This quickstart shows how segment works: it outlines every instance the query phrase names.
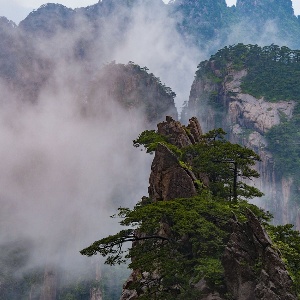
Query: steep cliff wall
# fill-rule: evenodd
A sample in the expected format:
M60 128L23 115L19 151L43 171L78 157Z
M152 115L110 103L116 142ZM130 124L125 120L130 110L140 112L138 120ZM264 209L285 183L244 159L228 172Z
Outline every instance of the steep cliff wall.
M239 222L235 219L231 219L232 232L228 243L226 247L222 258L225 272L225 279L228 290L235 300L250 300L254 299L265 300L297 299L293 291L291 278L288 273L278 251L272 246L272 242L255 215L250 211L247 212L247 222L243 223Z
M159 201L167 201L178 197L187 198L192 197L197 195L195 184L196 177L192 172L182 166L177 158L165 145L159 144L155 152L155 156L151 166L151 171L149 179L149 186L148 190L150 199L154 202ZM202 132L201 128L197 119L193 117L190 121L188 128L190 128L191 135L188 135L182 124L171 117L166 117L166 122L162 122L157 125L159 134L166 136L170 142L179 147L188 146L198 140ZM130 288L133 284L141 280L147 280L147 274L143 274L142 270L134 270L124 285L122 294L120 300L138 299L140 294L134 289Z
M257 216L248 209L245 214L244 221L239 221L232 211L232 206L230 216L225 225L228 235L221 259L224 273L223 282L211 286L204 276L195 284L190 284L189 288L197 290L198 294L189 299L208 300L223 300L227 299L246 300L279 300L283 299L296 300L297 298L294 292L293 282L289 274L278 250L274 247L272 242ZM197 179L192 170L188 170L181 165L176 156L164 144L158 144L152 164L149 182L149 198L145 197L147 202L168 201L178 198L193 198L198 194L194 184ZM158 132L180 148L194 144L201 139L202 130L196 118L190 118L188 128L167 116L166 122L158 123ZM158 288L153 290L152 294L147 294L147 282L155 281L155 277L160 278L157 270L152 274L139 269L135 269L124 285L121 300L152 299L161 299ZM172 224L161 221L160 229L158 234L166 238L170 237L172 230ZM166 299L181 299L179 287L172 296L172 286ZM187 245L190 241L189 236L182 237ZM137 236L142 237L143 233L136 231ZM137 247L138 240L132 247ZM208 207L206 213L209 214L210 208ZM173 287L173 293L177 288ZM201 258L197 264L201 263ZM192 133L190 137L188 132ZM193 268L197 269L197 265Z
M274 155L268 148L268 142L266 136L270 129L277 125L292 119L296 105L296 101L290 100L284 100L272 102L266 100L265 97L255 97L242 91L241 85L248 71L246 67L242 68L233 67L232 63L228 62L225 69L221 70L219 69L212 58L206 65L210 70L206 75L202 74L196 77L191 89L190 97L188 105L184 111L183 117L193 115L197 116L205 130L210 130L214 128L222 127L228 134L230 141L242 144L252 149L260 155L262 161L257 164L257 169L261 175L260 179L255 181L255 185L265 193L265 197L261 200L261 205L272 212L274 214L276 222L289 223L297 223L297 219L296 212L298 208L292 198L293 191L296 187L293 184L293 178L280 172L276 171L276 164L274 161ZM269 78L269 86L277 85Z

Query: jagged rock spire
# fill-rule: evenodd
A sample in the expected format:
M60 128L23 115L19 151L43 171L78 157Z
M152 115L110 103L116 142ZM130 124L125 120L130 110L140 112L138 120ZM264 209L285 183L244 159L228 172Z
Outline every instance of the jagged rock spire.
M149 196L153 201L168 200L176 198L188 198L197 195L195 184L196 177L193 172L181 166L176 156L164 145L160 144L155 151L155 156L151 168L151 172L149 181L150 185L148 190ZM191 118L188 126L186 127L178 121L176 121L168 115L165 122L162 122L157 125L158 131L156 132L168 138L168 142L180 148L188 146L199 141L202 131L197 118Z

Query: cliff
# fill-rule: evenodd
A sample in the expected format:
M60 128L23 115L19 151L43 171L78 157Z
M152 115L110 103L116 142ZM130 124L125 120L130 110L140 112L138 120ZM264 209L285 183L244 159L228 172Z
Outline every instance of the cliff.
M181 166L178 159L167 147L160 143L155 152L155 157L151 166L151 172L149 180L150 185L148 190L151 201L165 201L176 198L192 197L197 195L196 186L195 187L196 176L188 169ZM192 118L187 128L190 130L190 134L183 128L181 124L170 117L167 117L167 121L158 124L158 133L168 138L169 142L180 148L193 144L197 141L199 141L202 131L196 118Z
M255 215L250 211L247 212L247 222L241 223L234 219L231 220L232 232L228 243L225 249L222 259L224 267L226 285L233 298L239 300L244 300L258 299L262 300L273 299L298 299L294 293L292 280L286 269L279 252L272 246L272 242Z
M103 62L112 59L110 54L129 38L130 26L140 8L148 13L150 18L158 11L163 11L163 16L168 15L185 41L206 49L211 53L226 44L230 43L245 42L259 43L262 36L269 43L284 39L286 46L299 47L300 24L294 13L291 0L272 1L268 0L258 1L237 1L236 7L227 7L225 0L203 0L199 1L179 0L173 1L166 5L160 0L155 1L128 1L106 0L87 7L71 9L59 4L50 3L43 5L29 14L17 27L16 23L9 29L5 26L6 38L1 36L0 49L0 78L9 79L9 83L14 84L13 89L22 88L19 96L34 101L40 90L54 70L57 61L73 59L90 63L96 49L104 57ZM52 48L52 52L45 53L44 47ZM113 32L107 28L107 24L113 24ZM42 46L50 42L51 46ZM277 29L270 31L271 26Z
M147 67L142 67L132 62L125 64L118 64L113 62L108 64L95 75L83 89L85 91L83 96L86 100L86 105L83 107L87 114L95 112L99 106L108 104L111 102L119 103L126 111L137 110L145 117L146 123L155 124L158 120L162 120L167 113L177 119L177 111L174 100L176 96L172 89L164 85L159 78L155 77L153 73L148 73Z
M250 0L237 0L236 5L227 8L226 1L222 0L200 0L196 1L184 0L177 0L169 3L172 18L177 16L178 27L183 36L188 42L192 42L204 49L209 45L210 49L214 51L227 44L231 44L240 42L261 44L261 37L263 36L264 44L275 42L279 40L284 41L283 44L292 47L300 48L298 42L293 41L294 36L299 36L299 22L293 11L292 0L282 0L278 1L268 0L262 0L258 1Z
M230 299L243 300L265 300L284 299L297 300L294 290L293 282L282 259L280 252L276 249L258 217L248 208L245 213L247 219L241 222L233 213L222 226L227 232L226 244L222 251L221 258L223 269L222 281L212 285L206 278L207 273L196 283L189 287L197 292L197 296L190 294L190 299L207 300L211 299L220 300ZM195 183L197 179L192 170L188 170L181 165L175 154L162 144L158 144L151 168L149 192L149 199L145 198L148 203L160 201L171 201L177 198L193 198L199 193L195 188ZM157 132L166 137L168 141L181 148L196 144L195 140L201 140L202 130L196 118L191 118L189 125L185 127L168 116L165 122L159 123ZM136 268L125 284L121 300L144 298L146 292L147 299L152 299L152 293L147 294L147 289L151 291L147 283L152 281L153 286L159 275L159 271L150 273ZM161 221L159 234L166 238L171 238L173 221ZM180 288L175 286L166 290L173 299L180 299ZM204 213L214 222L218 223L216 216L210 214L209 204ZM159 288L153 290L154 299L168 299L160 295ZM187 250L192 235L183 237ZM140 238L148 234L138 231L136 235ZM197 264L192 268L196 269L202 264L200 258ZM137 246L139 242L134 242L133 249ZM137 289L132 288L139 285L143 286ZM174 266L177 260L174 256ZM193 132L190 137L188 132ZM209 255L214 256L213 251ZM205 200L197 199L201 202Z
M288 166L284 159L289 155L297 162L297 156L292 149L297 146L297 134L290 133L291 139L282 143L283 136L289 134L288 128L298 120L298 114L296 110L298 103L297 95L281 95L276 90L274 95L269 94L259 96L253 91L259 86L263 86L266 92L271 89L275 90L281 84L280 90L291 90L298 85L298 80L293 84L293 77L285 76L286 82L275 75L261 78L257 81L247 81L253 71L253 67L249 67L250 62L241 62L237 68L229 56L221 67L214 55L210 60L203 63L199 70L191 89L189 102L185 112L190 115L196 115L201 121L202 126L207 130L214 128L221 127L227 132L230 140L244 145L251 148L260 156L262 161L257 165L257 169L261 175L260 179L255 182L256 186L264 192L265 196L261 201L261 205L272 212L275 216L276 222L297 224L297 213L298 206L293 199L298 195L297 191L296 174L292 169L295 165ZM278 153L281 145L291 152L283 154ZM256 67L256 72L264 67L261 65ZM283 66L282 75L287 74ZM255 89L247 88L255 85ZM237 45L234 49L242 46ZM276 74L276 69L272 69Z
M148 73L146 68L142 68L132 63L126 64L110 64L103 68L98 66L128 39L128 30L135 19L134 8L146 3L147 18L152 22L153 13L169 9L169 15L177 25L183 39L197 43L201 47L207 47L209 41L219 38L222 45L229 36L231 42L238 42L240 37L231 37L231 29L238 27L245 16L252 15L260 19L259 23L255 18L255 24L248 19L242 38L254 38L260 40L268 23L277 25L284 23L284 26L278 26L279 31L270 35L274 39L287 39L287 43L299 44L299 20L294 16L290 1L278 1L277 7L274 1L261 1L262 7L256 7L255 1L239 1L236 8L228 8L224 0L204 1L174 1L167 6L158 0L159 10L152 9L154 1L131 1L103 0L94 5L74 10L58 4L46 4L32 12L19 26L4 18L0 18L0 78L4 102L14 102L10 99L17 99L17 106L22 106L22 101L37 103L43 91L50 92L52 100L56 97L57 90L64 95L69 95L79 106L79 111L82 117L102 118L100 112L113 113L107 106L117 103L132 116L135 110L141 111L147 126L162 119L168 113L176 119L177 114L174 104L174 93L153 75ZM269 151L261 151L260 155L264 157L263 164L259 167L265 181L258 182L258 186L262 186L266 181L273 184L263 188L271 198L276 200L271 204L278 220L297 222L300 229L300 218L295 216L294 212L290 213L290 206L294 207L290 199L295 196L294 190L298 188L290 177L279 178L274 168L274 160ZM162 178L154 176L150 195L157 199L170 199L176 195L193 195L196 189L191 172L186 168L178 167L178 162L167 149L163 147L158 163L168 156L171 165L164 166L163 170L153 168L153 172L162 172ZM263 110L272 120L264 124L264 116L260 115L258 123L262 129L249 133L249 143L257 148L266 146L262 130L272 128L284 114L289 118L294 112L294 102L289 100L292 104L288 107L267 106L263 102L256 112ZM57 273L47 268L44 277L43 293L54 297L59 287L55 277ZM249 109L251 116L255 107L251 104L243 105L237 100L232 109L236 111L236 119L241 110ZM237 136L231 135L237 139L242 135L248 135L247 131L240 132L240 128L236 125ZM206 117L216 120L221 113L214 111ZM207 84L219 91L219 85L208 79ZM99 290L95 289L92 297L100 297ZM249 117L249 124L255 124L257 119ZM196 141L195 136L187 135L187 140ZM209 52L217 46L209 44ZM181 187L175 183L182 178ZM282 187L275 191L274 187L278 185ZM108 24L113 26L107 31ZM5 284L9 284L10 280L5 280ZM131 123L136 124L133 117ZM42 292L36 287L37 293ZM176 169L175 176L172 169ZM279 212L283 208L283 215ZM276 116L272 117L273 111Z

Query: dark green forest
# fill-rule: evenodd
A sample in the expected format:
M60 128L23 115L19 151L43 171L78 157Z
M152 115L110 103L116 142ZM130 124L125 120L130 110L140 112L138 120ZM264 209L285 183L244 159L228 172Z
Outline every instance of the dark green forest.
M266 101L293 100L300 102L300 50L292 50L285 46L281 47L273 44L269 46L261 47L257 45L245 45L240 43L236 45L225 47L218 51L207 61L202 62L198 65L198 69L196 73L198 77L205 75L212 78L217 82L221 82L231 69L236 70L247 69L247 74L242 80L242 92L251 94L257 98L264 97ZM218 76L213 70L218 70Z

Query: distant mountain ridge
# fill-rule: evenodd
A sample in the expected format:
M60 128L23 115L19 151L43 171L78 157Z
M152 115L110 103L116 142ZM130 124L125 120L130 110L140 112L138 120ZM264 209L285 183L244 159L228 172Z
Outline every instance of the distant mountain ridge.
M225 45L241 42L248 43L268 44L275 43L280 41L291 48L300 48L300 20L294 14L291 0L282 0L278 1L268 0L255 1L251 0L238 0L236 6L227 7L225 0L178 0L171 2L167 5L160 0L139 0L127 1L105 0L90 6L76 9L71 9L59 4L48 3L30 13L18 26L5 18L1 18L0 27L0 76L13 87L20 86L25 93L21 92L22 97L34 100L41 86L51 75L53 64L51 57L45 57L39 48L40 42L56 36L57 33L74 36L73 40L58 41L57 45L66 44L65 49L69 47L67 54L61 54L56 50L55 54L61 58L66 55L75 59L88 61L95 48L95 42L103 53L110 49L114 49L126 39L128 30L136 12L135 8L142 7L149 13L149 17L154 13L153 6L167 14L170 18L175 20L178 31L186 42L212 54ZM113 24L113 34L107 36L107 24ZM101 49L105 43L107 49ZM102 41L100 46L98 41Z

